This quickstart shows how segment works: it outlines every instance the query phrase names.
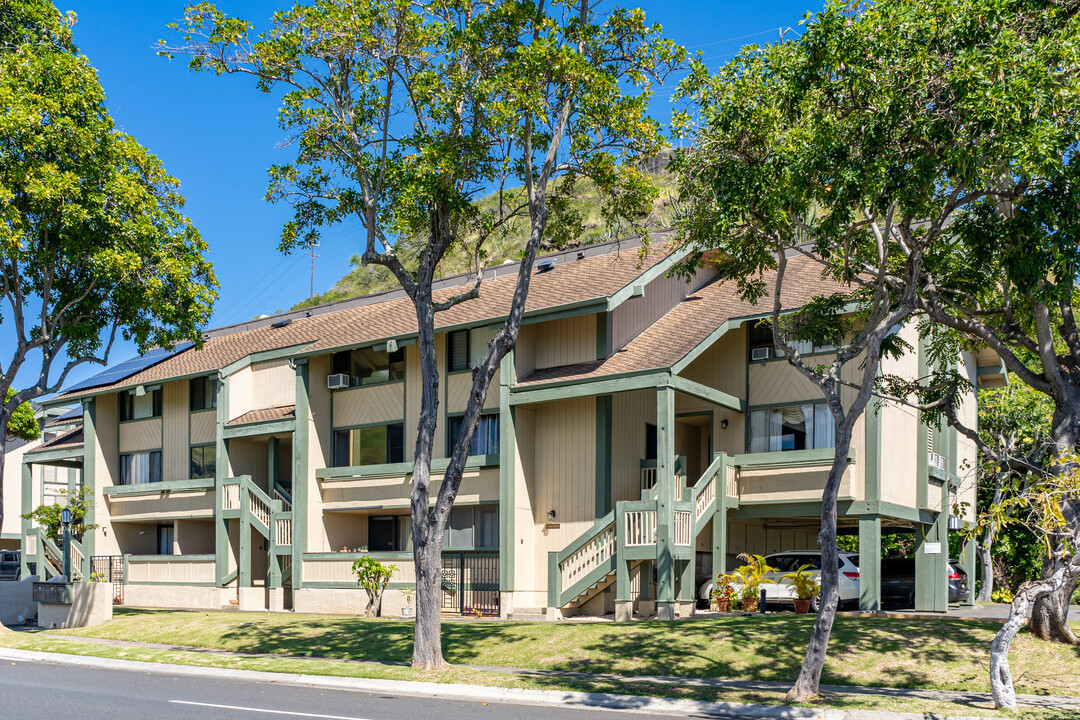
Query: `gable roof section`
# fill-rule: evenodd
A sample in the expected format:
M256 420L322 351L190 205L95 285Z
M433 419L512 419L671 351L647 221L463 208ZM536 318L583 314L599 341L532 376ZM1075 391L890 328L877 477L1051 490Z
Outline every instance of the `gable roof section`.
M126 387L209 374L256 353L295 346L297 356L321 354L340 348L355 347L417 333L416 313L410 299L399 290L371 298L340 302L341 308L304 316L296 312L286 313L287 325L271 327L272 318L239 325L234 332L210 331L202 349L189 349L110 385L60 394L53 402L62 402L84 394L110 392ZM606 305L611 297L672 256L668 245L657 243L643 258L638 241L623 241L556 255L560 260L545 272L534 272L526 305L526 316L593 303ZM518 264L508 264L487 269L479 296L435 315L436 331L502 320L508 313L516 285ZM436 301L443 301L466 289L471 279L464 276L434 292Z
M762 316L771 313L772 297L771 292L756 305L742 300L731 283L722 283L716 277L677 304L673 308L606 360L534 370L514 387L522 388L550 383L570 382L672 367L708 340L728 321ZM821 266L807 258L793 257L788 260L787 275L782 297L785 309L794 309L804 304L817 295L842 288L821 276ZM775 272L769 272L764 277L767 287L773 287Z

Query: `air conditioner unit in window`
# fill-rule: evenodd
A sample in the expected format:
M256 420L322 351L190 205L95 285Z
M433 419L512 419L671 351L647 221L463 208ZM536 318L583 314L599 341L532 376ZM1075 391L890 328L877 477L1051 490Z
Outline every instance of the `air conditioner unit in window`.
M341 389L350 387L351 381L349 374L332 374L327 376L327 385L328 389Z
M768 347L758 347L756 348L752 348L751 353L751 359L754 361L766 360L772 357L772 348Z

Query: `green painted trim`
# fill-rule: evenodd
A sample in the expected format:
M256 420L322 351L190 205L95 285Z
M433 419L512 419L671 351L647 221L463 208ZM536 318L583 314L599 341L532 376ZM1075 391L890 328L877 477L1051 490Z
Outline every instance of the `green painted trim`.
M126 497L200 491L215 489L216 482L215 478L199 478L156 482L131 485L119 485L103 488L102 493L108 497Z
M295 410L293 447L293 460L294 464L292 476L293 506L292 583L293 590L304 587L303 572L303 556L307 549L307 531L308 495L310 479L309 464L309 426L310 422L309 393L310 368L305 360L296 364Z
M879 398L873 397L866 408L864 426L865 433L864 490L864 497L870 501L881 501L882 455L882 418L883 404ZM880 597L877 604L880 606Z
M597 397L595 401L596 409L596 429L595 494L594 518L608 513L612 506L612 444L613 422L613 398L609 395Z
M52 461L57 460L73 460L85 458L85 444L82 446L71 446L50 450L28 451L23 454L24 461L33 464L48 464Z
M228 559L230 546L227 520L222 509L223 488L230 471L230 464L227 439L224 438L223 430L228 420L229 388L230 380L229 376L218 376L216 420L215 498L214 502L215 550L215 568L216 586L225 587L229 581Z
M881 609L881 515L866 515L859 517L859 609L863 611L877 611Z
M669 371L653 369L602 376L597 378L582 378L512 389L510 397L510 405L516 405L537 403L654 388L668 384Z
M410 462L398 463L316 469L316 478L322 482L344 482L362 479L409 476L413 473L414 463ZM500 455L478 455L467 457L464 470L474 470L500 466ZM444 472L449 464L449 458L438 458L431 461L431 470L432 474Z
M111 518L113 525L131 523L135 524L151 522L162 520L213 520L214 516L212 510L206 510L204 511L180 512L171 512L163 511L160 515L150 518L137 516L129 517L120 516Z
M747 406L745 401L729 394L673 374L670 378L670 384L678 391L706 401L722 407L740 412L746 412Z
M239 476L240 482L239 514L238 573L238 587L253 587L253 578L251 573L253 542L252 516L250 498L250 488L251 484L249 476Z
M278 419L234 425L226 425L222 430L223 438L231 439L245 438L273 434L292 433L295 426L295 420L286 420Z
M215 554L187 554L185 555L127 555L128 561L158 563L183 562L208 562L215 561Z
M613 294L607 302L607 308L610 312L626 301L641 294L637 287L644 286L664 275L679 262L689 255L691 251L687 248L680 248L661 259L654 265L644 271L625 286Z
M780 468L816 465L831 465L835 456L835 448L824 448L811 450L777 451L771 452L742 454L733 456L733 462L736 466L759 469L766 468ZM855 448L850 448L848 454L848 464L854 463L856 459Z
M21 466L21 506L22 512L20 516L22 537L20 558L21 572L21 578L30 576L29 565L30 558L27 551L27 537L34 532L31 519L24 516L32 511L32 466L25 459ZM41 545L39 541L37 545L39 551Z
M509 405L509 395L516 378L516 351L512 347L503 358L500 364L499 409L500 435L499 460L499 545L507 551L500 553L500 592L510 592L514 590L516 522L516 422L515 409Z
M999 361L999 365L978 366L976 372L977 377L994 376L1006 376L1008 372L1007 366L1005 365L1004 361Z
M220 369L219 374L226 377L253 364L267 361L294 357L299 354L299 348L306 348L313 344L312 342L304 342L289 346L253 353L237 360Z
M156 586L199 587L217 587L216 583L212 582L168 582L146 581L130 581L125 579L124 584L134 586Z
M656 486L657 493L656 514L657 602L674 602L676 598L674 544L675 490L675 390L668 385L656 389L657 413L657 456L658 460Z

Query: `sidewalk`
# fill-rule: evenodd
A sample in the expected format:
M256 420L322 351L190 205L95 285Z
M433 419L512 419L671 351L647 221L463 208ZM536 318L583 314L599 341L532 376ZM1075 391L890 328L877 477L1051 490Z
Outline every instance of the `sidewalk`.
M481 686L350 678L201 667L70 655L0 648L0 659L13 662L34 662L81 666L104 670L122 670L185 676L351 690L361 692L497 703L591 709L676 717L711 717L732 719L775 720L982 720L972 716L861 710L824 709L804 707L760 705L556 690L536 690L497 688Z
M617 683L701 688L717 690L730 689L786 692L791 683L669 676L632 676L496 666L462 665L459 667L488 672L510 674L540 678L560 678L582 680L599 680ZM925 700L939 702L992 705L990 693L837 685L820 685L820 692L825 695L876 696L900 699ZM314 659L279 655L234 652L222 650L144 642L82 637L49 633L48 637L89 644L204 653L222 656L253 658L273 658ZM1017 704L1027 707L1075 711L1080 715L1080 697L1027 695L1017 694ZM338 659L334 662L355 664L384 665L392 663Z

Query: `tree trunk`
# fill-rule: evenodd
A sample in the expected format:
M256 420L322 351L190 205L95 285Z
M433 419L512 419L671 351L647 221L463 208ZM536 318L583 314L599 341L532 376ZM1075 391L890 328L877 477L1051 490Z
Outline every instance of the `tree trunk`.
M1029 623L1029 632L1043 640L1061 642L1073 645L1080 645L1080 640L1067 622L1067 612L1077 581L1077 572L1066 572L1065 583L1051 592L1036 599ZM1078 403L1055 402L1052 432L1056 457L1070 456L1076 449L1080 418ZM1080 543L1080 504L1075 500L1065 500L1062 504L1062 512L1074 547ZM1054 576L1059 569L1065 568L1068 549L1059 539L1051 556L1044 563L1042 576L1045 581ZM1076 469L1070 465L1056 464L1051 471L1055 473L1071 472Z
M839 562L837 540L837 501L840 484L847 466L852 431L843 423L838 426L836 431L834 459L822 497L821 524L818 541L821 552L821 584L820 607L800 673L794 685L787 694L786 699L791 702L805 702L818 694L821 675L839 601L838 577L839 573Z
M993 562L991 552L992 533L988 530L984 537L983 543L980 543L977 549L981 569L982 581L976 599L977 602L992 602L992 595L994 588L994 577Z
M441 547L429 545L414 554L416 574L416 612L414 637L413 668L427 670L445 665L441 648Z
M1009 618L991 643L990 672L991 692L996 709L1016 710L1015 693L1008 658L1008 654L1012 642L1025 622L1033 604L1060 590L1067 584L1070 575L1074 583L1076 578L1080 573L1080 555L1074 554L1067 563L1063 563L1048 579L1024 582L1013 599Z

